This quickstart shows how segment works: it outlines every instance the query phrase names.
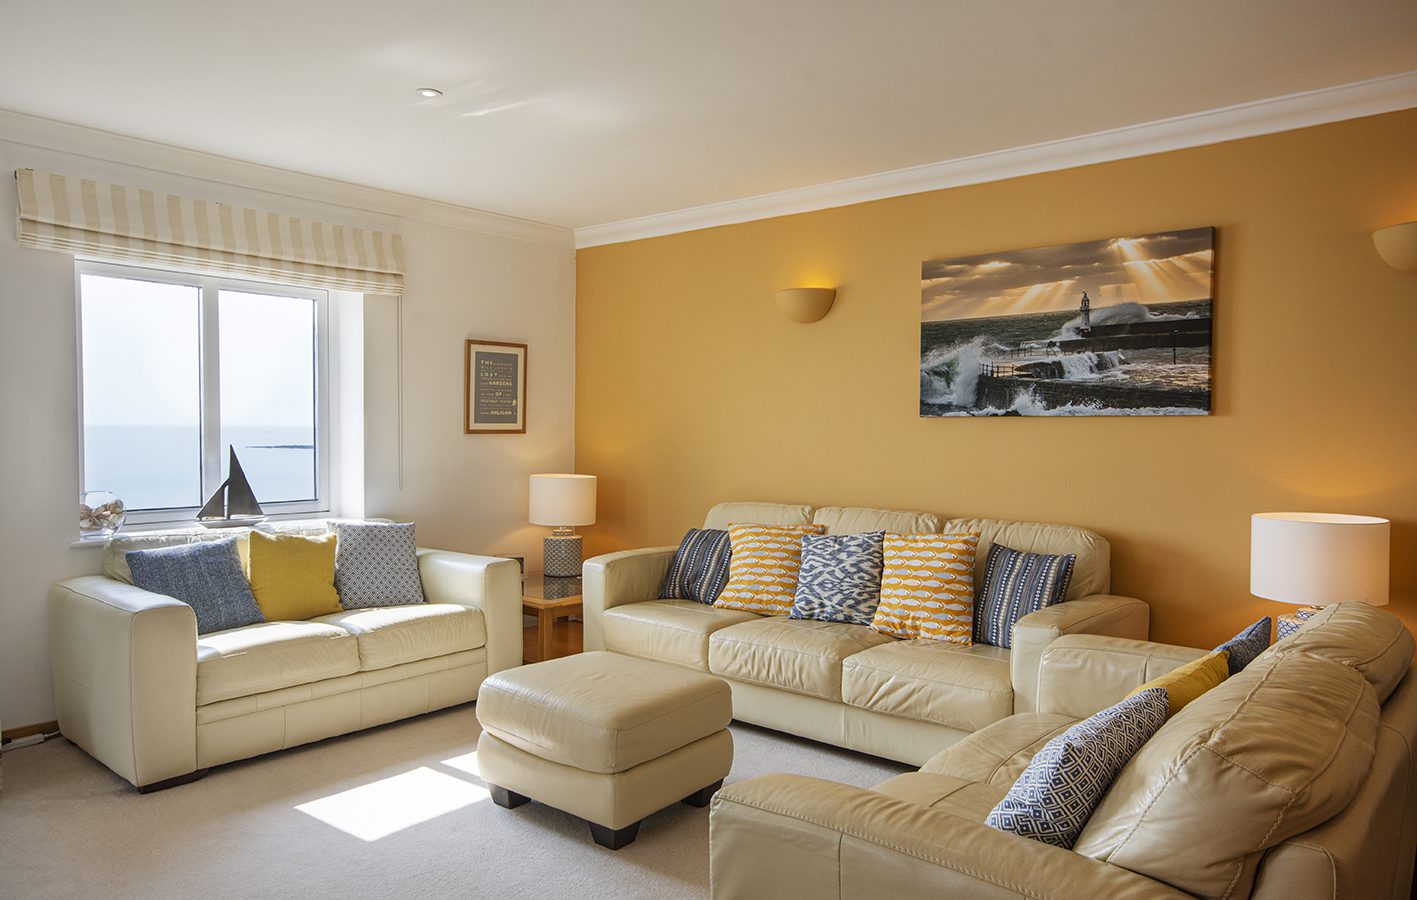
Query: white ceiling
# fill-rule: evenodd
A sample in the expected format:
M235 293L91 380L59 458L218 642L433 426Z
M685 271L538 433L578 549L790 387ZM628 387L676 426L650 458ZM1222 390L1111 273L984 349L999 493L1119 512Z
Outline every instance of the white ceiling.
M578 0L404 0L398 3L253 0L231 5L173 0L3 0L0 58L0 107L184 147L567 227L596 225L1070 137L1252 101L1417 70L1417 3L1412 0L1191 0L1185 3L1120 0L715 0ZM420 100L413 89L427 85L446 92L439 100Z

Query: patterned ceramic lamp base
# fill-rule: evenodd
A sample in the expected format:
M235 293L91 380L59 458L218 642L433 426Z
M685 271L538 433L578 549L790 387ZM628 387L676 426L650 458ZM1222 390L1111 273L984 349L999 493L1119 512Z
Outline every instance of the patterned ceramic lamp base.
M544 557L543 570L545 575L557 577L581 576L582 550L582 537L574 534L569 536L549 536L544 539Z
M1297 633L1308 620L1320 610L1315 607L1300 607L1295 613L1278 616L1276 622L1276 640L1282 640Z

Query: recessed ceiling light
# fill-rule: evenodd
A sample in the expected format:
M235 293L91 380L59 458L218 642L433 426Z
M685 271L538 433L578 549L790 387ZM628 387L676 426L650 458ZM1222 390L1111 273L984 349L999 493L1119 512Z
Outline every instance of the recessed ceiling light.
M430 87L417 88L415 92L419 97L430 99L440 97L443 95L443 91Z

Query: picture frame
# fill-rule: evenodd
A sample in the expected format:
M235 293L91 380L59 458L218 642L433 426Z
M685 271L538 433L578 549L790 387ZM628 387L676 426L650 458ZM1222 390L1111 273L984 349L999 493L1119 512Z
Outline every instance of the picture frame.
M526 432L528 349L527 344L471 339L465 341L464 377L464 434L522 434Z

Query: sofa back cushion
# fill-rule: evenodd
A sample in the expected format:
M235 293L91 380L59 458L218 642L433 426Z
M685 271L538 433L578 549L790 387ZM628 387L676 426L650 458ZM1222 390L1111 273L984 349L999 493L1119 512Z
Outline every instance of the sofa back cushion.
M126 553L130 551L160 549L170 547L221 540L235 536L237 552L244 572L249 571L249 528L209 530L204 529L144 535L114 537L105 545L100 574L127 584L134 584L132 572L126 560Z
M1354 668L1373 686L1380 704L1385 702L1412 666L1415 640L1401 620L1392 614L1359 601L1328 605L1308 620L1296 634L1273 645L1261 657L1301 652L1325 657Z
M768 503L745 501L729 501L720 503L711 508L706 516L703 528L726 530L733 524L788 525L807 525L812 523L812 507L808 505Z
M982 519L955 519L943 523L944 532L979 532L981 536L976 554L975 585L984 585L989 550L996 542L1020 552L1060 555L1072 553L1076 558L1065 600L1073 600L1093 594L1104 594L1110 591L1110 544L1094 532L1074 526Z
M942 520L939 516L927 512L854 507L826 507L815 510L812 521L825 526L827 535L845 535L880 531L901 534L940 533Z
M1305 652L1264 657L1182 709L1136 754L1093 814L1074 848L1078 852L1134 871L1200 897L1249 896L1259 859L1268 848L1330 819L1349 803L1367 774L1375 753L1380 708L1372 688L1355 669Z

